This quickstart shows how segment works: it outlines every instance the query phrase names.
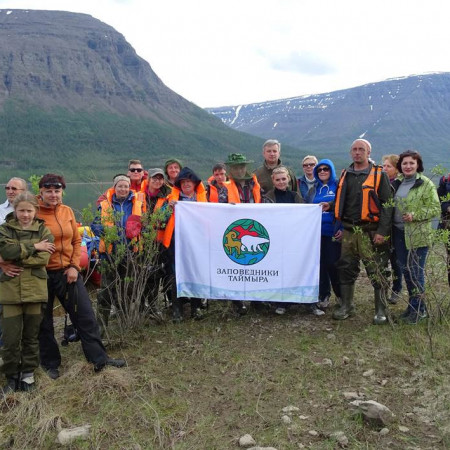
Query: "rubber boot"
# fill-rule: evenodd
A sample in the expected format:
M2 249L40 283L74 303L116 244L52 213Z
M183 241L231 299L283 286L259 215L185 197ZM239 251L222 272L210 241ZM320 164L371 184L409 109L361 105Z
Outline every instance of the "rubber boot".
M332 317L336 320L344 320L354 315L355 314L355 310L353 302L354 293L355 289L355 285L353 284L351 285L341 285L341 301L339 306L333 313Z
M25 392L32 392L35 388L35 381L33 372L23 372L21 375L20 379L19 390Z
M183 319L183 299L176 297L176 296L172 298L172 322L174 323L178 323L182 321Z
M1 389L2 394L6 395L15 392L19 389L19 377L18 375L14 375L12 376L8 376L6 377L7 381L6 385Z
M373 325L383 325L387 323L386 308L386 298L384 294L385 291L382 289L374 289L375 311L375 315L373 319Z

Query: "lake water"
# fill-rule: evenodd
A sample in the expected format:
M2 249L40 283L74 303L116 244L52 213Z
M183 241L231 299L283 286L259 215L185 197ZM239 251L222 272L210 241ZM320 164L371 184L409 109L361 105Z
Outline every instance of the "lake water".
M64 192L63 203L69 206L74 210L77 220L81 221L81 211L91 204L93 210L96 210L96 201L99 196L109 188L113 186L111 182L98 182L96 183L68 183ZM5 195L2 200L0 197L0 203L3 203L6 199ZM3 183L1 187L6 186ZM5 192L3 188L1 192Z
M81 220L81 211L91 204L92 209L96 211L96 202L99 196L109 188L113 186L111 182L99 182L97 183L67 183L63 199L63 203L69 206L74 210L77 220Z

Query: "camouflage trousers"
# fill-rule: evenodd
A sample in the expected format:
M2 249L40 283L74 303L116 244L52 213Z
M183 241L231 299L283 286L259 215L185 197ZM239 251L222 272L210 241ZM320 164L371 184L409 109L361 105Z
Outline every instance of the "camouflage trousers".
M39 330L42 318L42 307L43 303L24 303L20 304L4 304L0 318L1 324L3 331L3 339L4 345L2 351L2 356L4 363L1 369L5 376L9 377L20 373L32 372L39 366L39 343L38 338Z
M360 261L362 261L372 285L376 290L389 285L390 272L388 268L390 253L389 239L384 244L376 245L372 242L376 231L370 230L365 230L359 226L352 229L344 229L342 240L341 256L336 265L338 271L339 283L342 285L353 285L357 280L360 270Z

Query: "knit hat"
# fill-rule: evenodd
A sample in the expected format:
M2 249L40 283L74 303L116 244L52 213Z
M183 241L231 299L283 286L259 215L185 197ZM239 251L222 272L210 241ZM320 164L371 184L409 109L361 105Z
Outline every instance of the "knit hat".
M131 181L129 177L125 175L118 175L114 177L113 184L114 188L120 181L125 181L130 185L131 185Z
M179 165L181 171L182 167L183 169L183 165L182 163L179 159L175 158L171 158L167 160L164 165L164 170L167 176L167 167L171 164L175 163Z

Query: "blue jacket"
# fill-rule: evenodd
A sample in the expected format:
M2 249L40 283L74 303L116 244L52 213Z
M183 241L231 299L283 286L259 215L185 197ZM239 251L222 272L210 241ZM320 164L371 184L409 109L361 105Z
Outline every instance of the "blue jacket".
M310 189L308 184L306 180L306 176L304 175L297 179L300 193L301 197L307 202L307 196L308 192Z
M124 242L129 242L125 235L126 223L128 219L132 214L133 208L133 202L134 192L131 190L128 196L122 203L118 201L115 194L112 195L112 200L110 204L108 202L108 207L112 208L118 219L115 224L116 225L119 239L119 241ZM100 204L99 209L99 214L91 225L91 229L95 236L102 237L103 233L104 227L101 220L101 215L102 205L108 200L106 200Z
M316 180L316 183L313 188L308 191L306 198L307 203L313 203L315 204L323 202L330 202L335 199L338 182L334 165L331 160L322 158L314 168L314 176ZM334 211L332 210L326 212L322 212L322 225L321 234L325 236L334 236L335 232L341 227L335 225ZM317 168L325 165L330 167L331 173L327 184L324 184L319 178L317 172Z

